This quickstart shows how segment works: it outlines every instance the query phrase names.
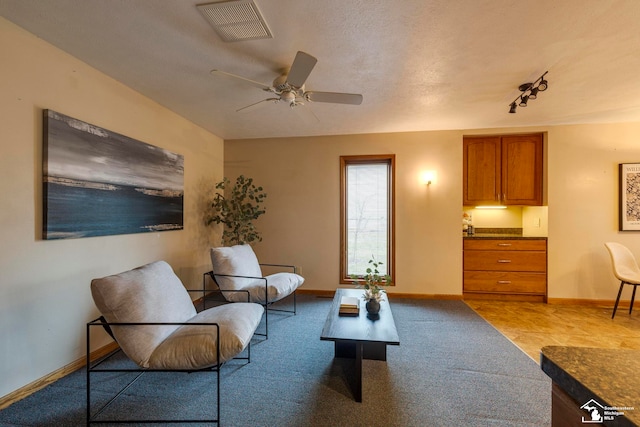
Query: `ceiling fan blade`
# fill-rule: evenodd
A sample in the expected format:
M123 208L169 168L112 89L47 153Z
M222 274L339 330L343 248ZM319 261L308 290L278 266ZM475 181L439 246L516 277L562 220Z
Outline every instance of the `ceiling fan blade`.
M265 99L241 108L235 111L238 112L246 112L255 110L263 107L267 105L267 102L272 101L270 102L276 103L280 101L280 99L278 98L268 98L266 99Z
M360 105L363 100L363 96L360 94L340 93L328 92L305 92L304 98L308 100L314 102L336 103L343 104Z
M312 110L312 109L307 106L304 103L298 102L291 108L297 116L299 118L304 122L308 124L319 122L319 119Z
M302 51L298 51L288 74L287 81L290 85L299 88L303 86L314 67L317 62L316 58Z
M215 69L210 71L210 74L226 78L244 82L249 84L255 87L268 91L272 90L271 86L266 85L259 82L248 79L240 76L225 72L220 70Z

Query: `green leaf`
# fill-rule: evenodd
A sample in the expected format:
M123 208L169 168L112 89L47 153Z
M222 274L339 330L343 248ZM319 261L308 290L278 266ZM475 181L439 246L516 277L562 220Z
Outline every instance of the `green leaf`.
M216 190L224 190L226 196L220 193L215 194L211 203L212 213L204 220L208 225L215 223L224 225L222 237L223 243L228 245L246 243L263 240L252 222L267 211L262 205L263 201L266 197L262 187L253 186L253 179L241 175L236 178L235 186L230 187L231 181L226 177L220 182L215 184Z

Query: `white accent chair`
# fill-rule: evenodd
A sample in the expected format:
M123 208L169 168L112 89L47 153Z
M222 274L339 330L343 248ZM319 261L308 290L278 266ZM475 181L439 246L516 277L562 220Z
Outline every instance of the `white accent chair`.
M295 295L296 291L304 282L304 278L297 274L296 266L280 264L260 264L251 246L245 244L228 247L219 247L211 248L212 271L205 273L205 279L208 274L219 287L227 301L234 302L238 301L238 294L225 292L232 290L237 291L241 290L249 292L251 302L262 304L265 309L265 335L268 339L268 311L284 311L296 314L296 300ZM293 310L279 309L270 308L270 305L291 295L293 299ZM292 269L292 272L280 272L266 276L262 274L261 266Z
M620 299L622 290L625 284L633 286L633 290L629 310L631 315L637 287L640 283L640 269L634 256L630 250L622 244L614 242L608 242L604 244L610 253L614 276L621 281L619 290L612 314L612 319L614 318Z
M92 411L91 389L92 377L99 372L114 372L108 360L120 350L138 366L115 372L133 371L140 372L126 387L138 379L144 372L155 371L182 372L214 372L217 378L217 412L215 420L126 420L133 424L151 422L220 422L220 383L219 370L223 363L233 358L244 359L250 362L250 342L261 320L264 310L261 305L249 302L245 292L245 303L223 305L205 309L197 313L193 302L187 291L170 266L165 261L158 261L119 274L92 280L91 289L94 302L103 316L87 324L87 424L107 421L100 415L104 408L117 398L121 392L96 411ZM90 337L95 327L105 328L121 348L96 361L90 360ZM238 356L245 351L246 357Z

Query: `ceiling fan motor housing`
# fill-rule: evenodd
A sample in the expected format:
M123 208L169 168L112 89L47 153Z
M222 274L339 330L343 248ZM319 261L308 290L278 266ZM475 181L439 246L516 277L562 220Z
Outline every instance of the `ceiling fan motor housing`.
M273 80L273 88L278 92L280 92L287 89L292 87L287 83L287 75L285 74L286 75L281 75L277 77Z
M280 99L288 104L293 107L297 104L296 100L303 97L304 93L304 84L302 87L298 88L292 85L287 81L288 75L285 74L277 77L273 82L273 91L280 96Z

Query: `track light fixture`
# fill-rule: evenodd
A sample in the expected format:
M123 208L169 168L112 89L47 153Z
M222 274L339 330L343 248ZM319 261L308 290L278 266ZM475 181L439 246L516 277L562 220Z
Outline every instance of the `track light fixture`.
M539 91L544 91L547 89L548 85L548 83L546 79L542 78L538 86ZM544 73L542 77L543 77L545 76L548 71Z
M546 90L548 86L548 81L544 78L549 71L545 71L542 76L541 76L532 83L525 83L519 86L519 89L522 93L510 104L510 108L509 113L516 113L517 106L526 107L529 100L533 100L537 99L538 93Z

